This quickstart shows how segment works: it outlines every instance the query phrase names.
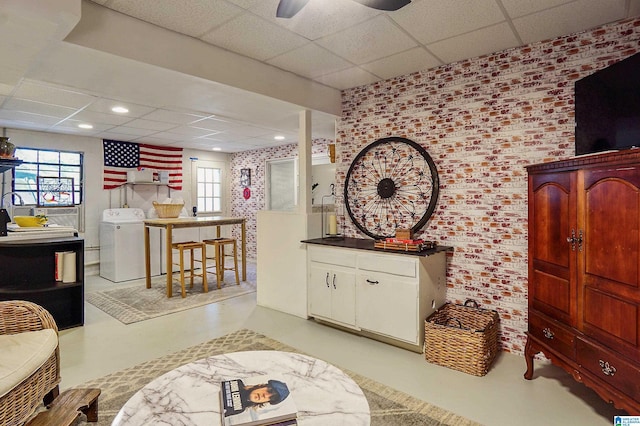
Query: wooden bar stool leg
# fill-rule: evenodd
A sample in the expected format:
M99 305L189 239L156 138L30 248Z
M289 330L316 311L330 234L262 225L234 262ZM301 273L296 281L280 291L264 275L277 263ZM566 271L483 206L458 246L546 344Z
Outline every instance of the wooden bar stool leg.
M181 247L179 250L180 268L180 274L181 294L182 298L186 298L186 292L184 278L184 251Z
M208 291L207 275L206 264L207 257L206 256L206 245L204 242L201 249L202 251L202 262L201 264L202 268L203 290L203 292L207 293Z
M216 268L217 286L219 290L221 287L221 283L223 279L224 271L221 271L221 266L222 264L220 258L220 252L221 254L220 248L220 244L216 243L215 242L216 258Z
M234 268L236 281L237 285L240 285L239 274L238 269L237 250L237 245L235 239L233 242L233 252Z
M191 290L193 288L194 280L194 274L195 262L194 255L195 251L193 247L191 247L190 250L190 267L191 272L189 277L190 279L190 286Z

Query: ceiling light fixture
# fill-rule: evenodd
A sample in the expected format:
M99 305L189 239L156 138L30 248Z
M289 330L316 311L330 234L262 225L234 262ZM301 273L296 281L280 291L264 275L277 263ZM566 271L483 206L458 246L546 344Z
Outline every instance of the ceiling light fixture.
M275 140L279 140L280 141L285 139L285 136L280 135L276 135L274 138Z
M128 113L129 111L126 107L120 106L116 106L111 109L112 111L112 112L124 114L124 113Z
M89 124L81 123L83 124L78 124L78 127L84 129L92 129L93 127L93 125Z
M219 147L215 147L211 149L214 151L219 151L223 150Z

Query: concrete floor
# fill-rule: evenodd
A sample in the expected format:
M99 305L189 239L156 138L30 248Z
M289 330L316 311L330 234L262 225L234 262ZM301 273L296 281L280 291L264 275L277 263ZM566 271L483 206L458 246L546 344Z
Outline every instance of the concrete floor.
M537 362L533 381L524 380L525 362L521 356L506 353L500 354L490 372L485 377L477 377L427 363L422 355L293 316L257 306L255 293L126 326L90 304L85 303L85 326L60 332L62 372L61 390L84 382L203 342L243 328L254 330L338 366L371 378L406 393L486 425L613 425L613 415L623 414L601 400L593 391L578 383L560 369L544 362ZM86 293L119 285L96 276L86 278Z

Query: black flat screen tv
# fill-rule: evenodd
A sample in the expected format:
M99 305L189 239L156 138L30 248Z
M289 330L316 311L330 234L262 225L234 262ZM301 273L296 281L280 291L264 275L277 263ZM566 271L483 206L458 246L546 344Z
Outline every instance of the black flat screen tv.
M575 137L575 154L580 155L612 150L619 150L640 147L640 53L634 55L575 82L575 118L576 122Z

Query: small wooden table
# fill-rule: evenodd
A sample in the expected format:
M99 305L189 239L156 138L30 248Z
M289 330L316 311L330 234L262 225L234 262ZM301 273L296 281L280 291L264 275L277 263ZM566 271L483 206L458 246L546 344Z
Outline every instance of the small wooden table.
M173 261L172 256L172 233L173 229L183 228L204 227L217 226L217 237L220 237L220 226L231 225L241 225L241 241L242 273L242 281L246 281L246 219L241 217L209 216L211 217L197 217L183 218L161 219L149 219L144 221L145 264L146 278L146 288L151 288L150 238L149 233L150 227L157 227L166 229L166 253L167 275L166 279L167 297L172 297L172 277L171 270Z

